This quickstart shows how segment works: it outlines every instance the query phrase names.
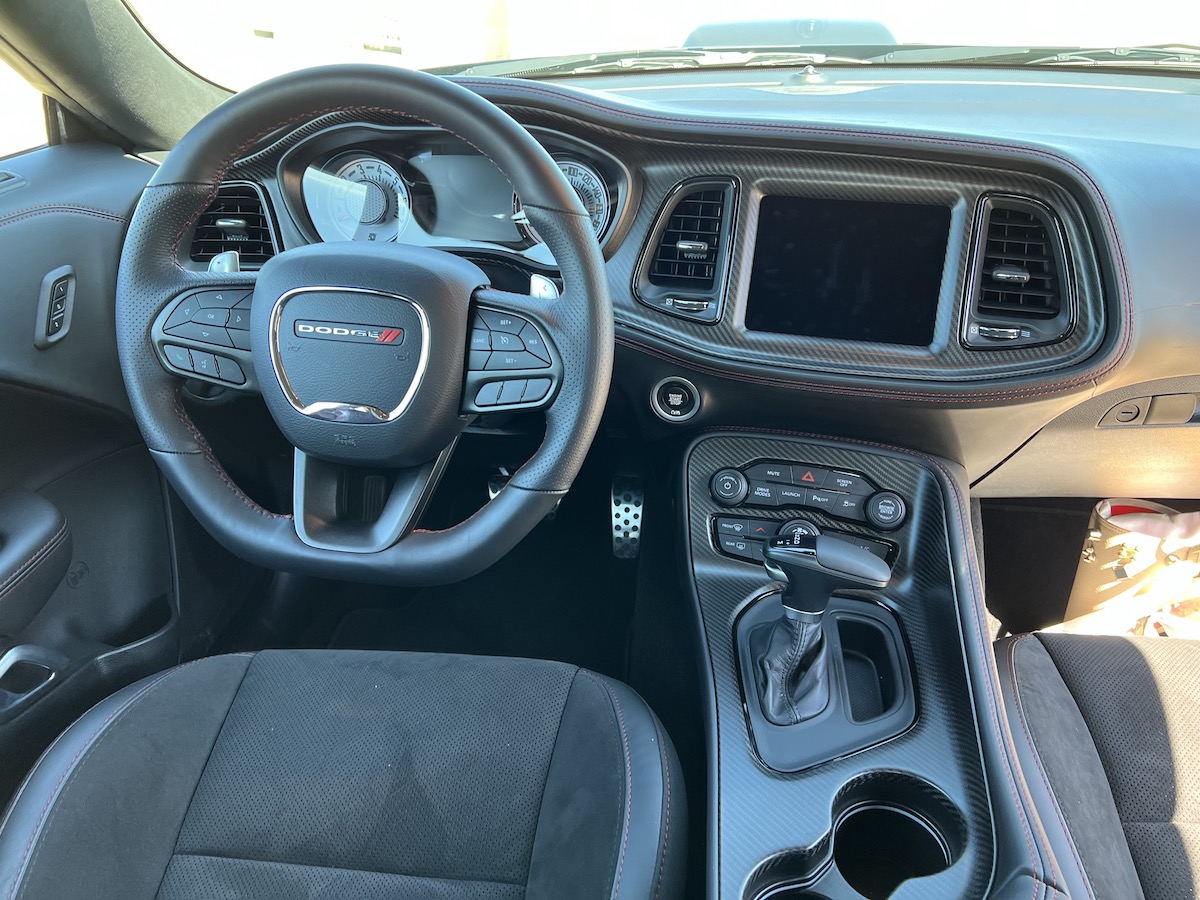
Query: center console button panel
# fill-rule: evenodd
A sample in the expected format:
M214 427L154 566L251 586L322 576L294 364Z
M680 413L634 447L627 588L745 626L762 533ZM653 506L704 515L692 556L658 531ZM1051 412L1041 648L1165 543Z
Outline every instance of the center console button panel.
M890 531L900 527L907 517L907 505L899 494L891 490L881 490L862 474L793 462L765 460L740 468L722 469L714 476L710 486L714 499L723 506L731 507L741 505L763 508L804 507L820 510L829 516L857 523L869 523L880 530Z
M780 535L789 536L796 534L824 535L848 542L867 550L890 565L894 563L898 552L897 547L889 542L827 528L822 529L805 519L793 519L781 522L777 520L728 516L715 516L713 520L714 546L724 554L739 559L759 562L763 560L762 546L766 539Z

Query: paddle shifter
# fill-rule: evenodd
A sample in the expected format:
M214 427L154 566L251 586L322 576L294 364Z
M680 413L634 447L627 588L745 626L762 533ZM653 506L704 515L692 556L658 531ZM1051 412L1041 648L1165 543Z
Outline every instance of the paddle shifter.
M782 595L784 615L773 623L756 626L748 637L763 714L775 725L793 725L820 714L829 703L830 673L822 620L832 594L848 588L882 588L888 584L892 571L886 563L867 550L833 537L796 534L768 539L764 548L765 568L773 579L787 583Z

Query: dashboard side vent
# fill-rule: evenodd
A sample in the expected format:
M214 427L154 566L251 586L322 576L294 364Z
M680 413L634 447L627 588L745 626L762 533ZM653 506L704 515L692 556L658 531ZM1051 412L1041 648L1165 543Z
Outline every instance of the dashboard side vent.
M696 191L683 197L672 212L655 251L649 274L650 283L660 286L712 290L716 277L716 264L721 243L726 190L717 188Z
M191 244L190 258L195 262L206 263L220 253L232 250L239 252L241 269L257 269L277 253L274 232L265 200L258 187L250 183L230 182L221 185L214 201L197 221Z
M665 203L643 251L635 277L634 294L643 304L672 315L709 323L717 321L724 293L737 185L730 179L705 178L686 182L676 187Z
M1065 338L1073 326L1073 295L1062 228L1054 212L1037 200L992 194L981 199L977 221L977 231L968 310L964 325L964 343L973 348L996 348L1051 343Z

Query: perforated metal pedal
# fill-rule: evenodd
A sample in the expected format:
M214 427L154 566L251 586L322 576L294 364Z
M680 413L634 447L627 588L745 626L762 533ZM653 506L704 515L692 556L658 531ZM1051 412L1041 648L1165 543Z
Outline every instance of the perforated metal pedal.
M639 553L645 497L640 478L618 475L613 477L611 493L613 530L612 535L613 542L612 546L614 557L621 559L636 559Z

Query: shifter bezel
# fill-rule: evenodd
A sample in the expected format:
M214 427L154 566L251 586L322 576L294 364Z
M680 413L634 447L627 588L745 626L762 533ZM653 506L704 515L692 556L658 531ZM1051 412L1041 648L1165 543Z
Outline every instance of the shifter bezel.
M763 766L781 773L795 773L873 747L907 732L917 720L918 704L913 682L911 656L898 618L884 605L869 599L831 598L821 621L829 667L830 689L829 702L821 713L792 725L772 724L763 711L748 639L754 627L771 623L785 614L780 592L775 589L760 596L744 608L734 624L734 642L747 726L756 757ZM852 620L877 629L883 637L895 698L879 716L856 722L852 713L851 687L844 668L847 649L842 642L840 623Z

